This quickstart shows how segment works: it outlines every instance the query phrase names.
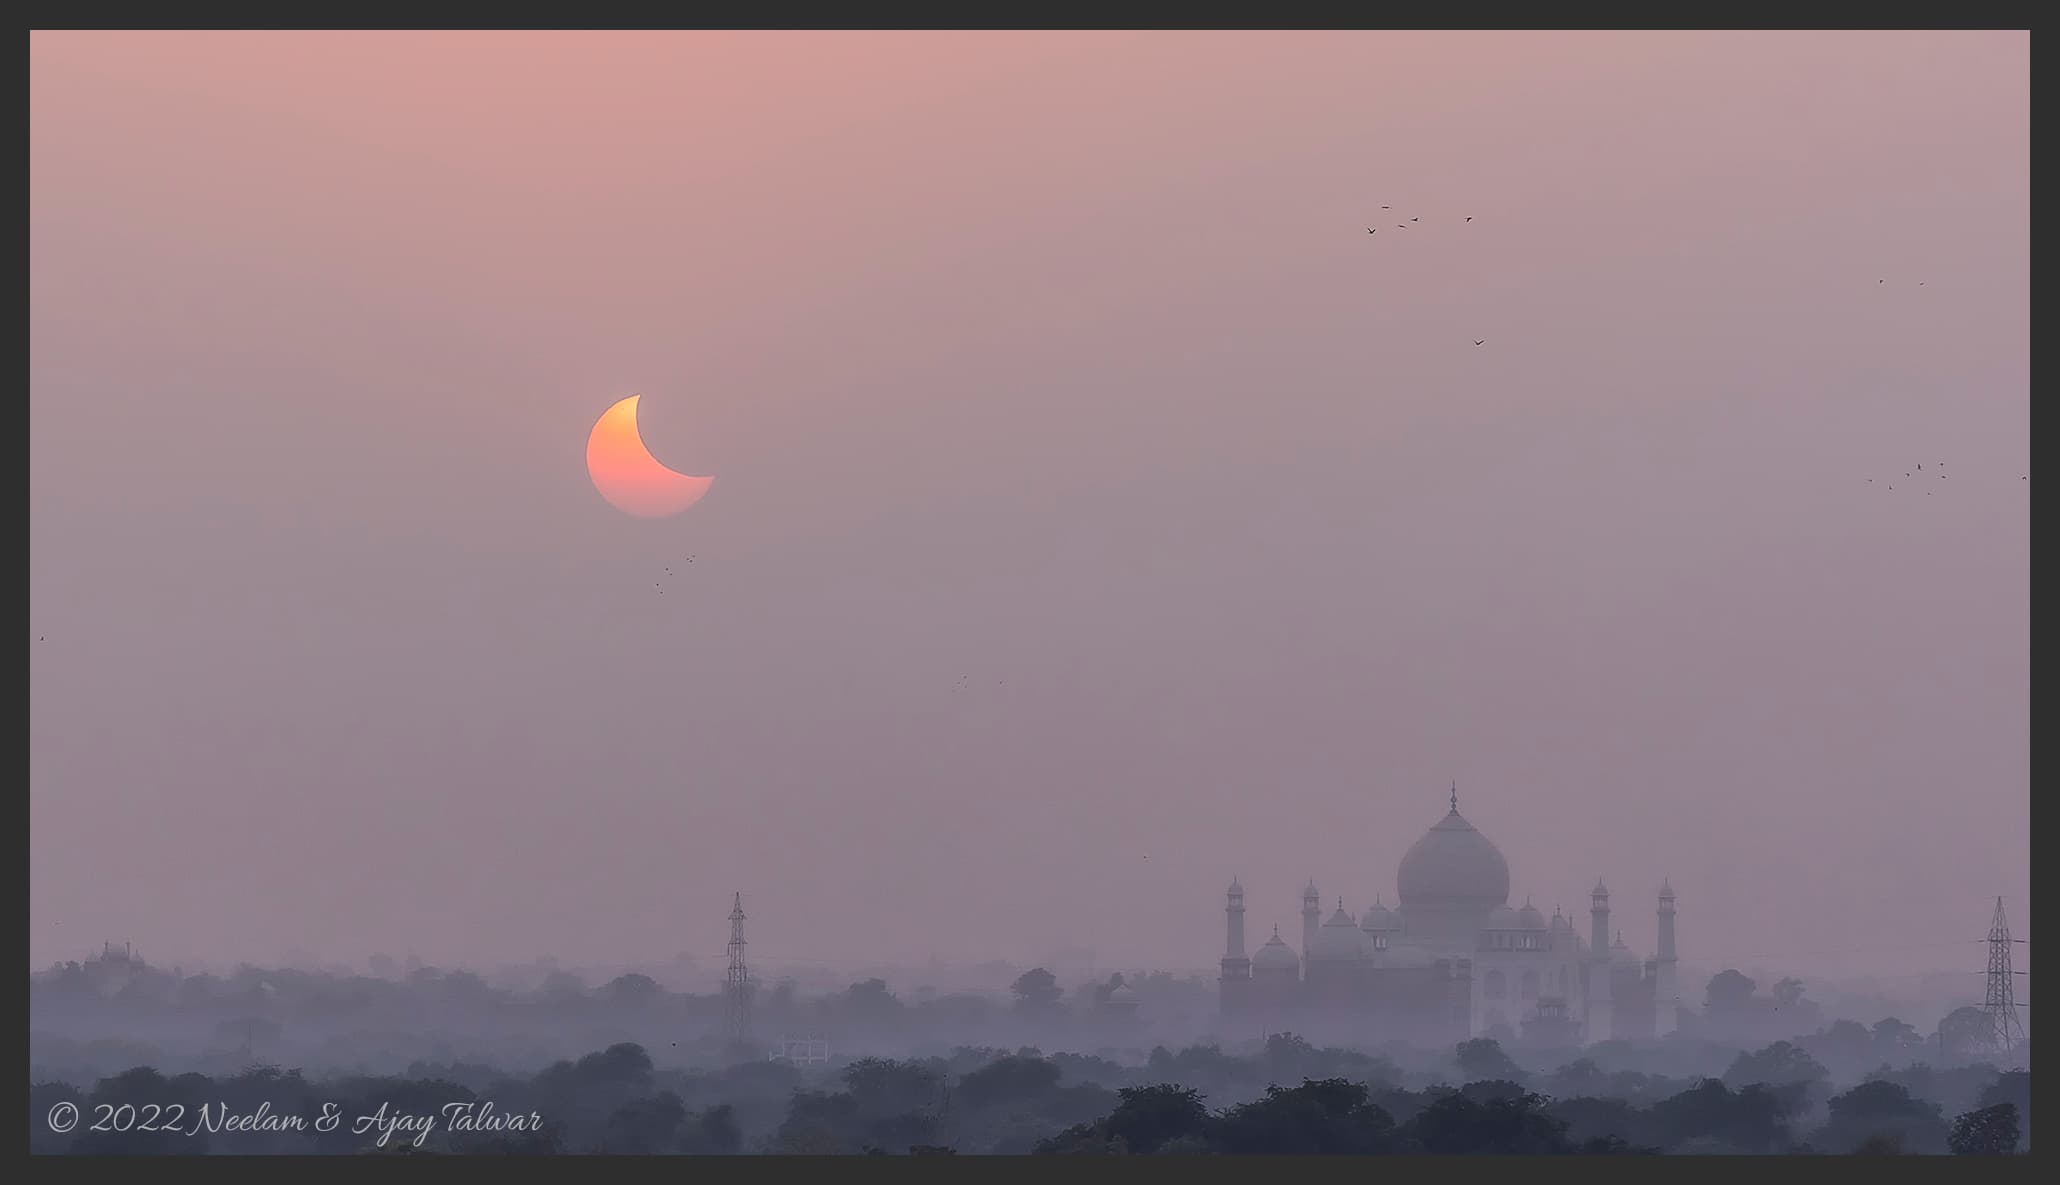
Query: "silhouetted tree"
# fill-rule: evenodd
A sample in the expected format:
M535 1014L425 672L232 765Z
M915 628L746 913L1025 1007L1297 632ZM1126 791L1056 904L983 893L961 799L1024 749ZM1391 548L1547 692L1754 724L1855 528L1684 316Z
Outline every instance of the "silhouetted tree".
M1820 1061L1828 1066L1846 1069L1863 1068L1873 1061L1875 1044L1872 1036L1866 1028L1851 1020L1841 1019L1802 1042L1805 1048Z
M1714 976L1707 984L1705 1005L1707 1013L1714 1019L1723 1019L1742 1015L1750 1011L1757 987L1757 982L1733 969L1727 969Z
M1369 1101L1367 1086L1342 1079L1308 1080L1291 1089L1270 1085L1262 1098L1228 1109L1214 1125L1215 1145L1231 1154L1363 1154L1385 1152L1392 1148L1395 1125L1392 1117Z
M608 1119L604 1135L604 1148L612 1154L649 1155L674 1151L679 1139L679 1130L686 1117L686 1111L678 1095L666 1089L651 1097L632 1101L618 1108Z
M1739 1153L1768 1154L1782 1151L1790 1141L1789 1116L1792 1101L1777 1090L1755 1082L1735 1091L1718 1079L1704 1079L1694 1087L1654 1104L1648 1111L1655 1140L1663 1146L1678 1150L1701 1141L1705 1151L1715 1151L1717 1145Z
M1456 1092L1438 1099L1418 1114L1403 1130L1403 1135L1422 1151L1435 1154L1480 1154L1525 1155L1568 1153L1574 1148L1566 1138L1566 1124L1546 1111L1547 1100L1538 1095L1478 1102Z
M1028 1011L1046 1010L1056 1005L1063 994L1051 972L1041 967L1024 972L1010 985L1018 1007Z
M1090 1124L1078 1125L1036 1145L1038 1153L1125 1152L1133 1154L1156 1154L1164 1144L1187 1137L1207 1139L1210 1117L1197 1090L1170 1084L1119 1089L1117 1106L1105 1117Z
M1629 1151L1662 1144L1650 1114L1622 1098L1576 1097L1555 1099L1548 1106L1548 1113L1567 1125L1567 1139L1578 1145L1618 1140L1623 1146L1612 1151Z
M1584 1057L1562 1066L1547 1079L1547 1086L1555 1096L1562 1098L1600 1095L1604 1090L1608 1078L1594 1060Z
M1753 1083L1764 1083L1774 1085L1809 1084L1823 1081L1829 1076L1826 1068L1801 1048L1788 1041L1778 1041L1759 1050L1739 1053L1723 1076L1726 1083L1735 1087Z
M1936 1032L1938 1042L1947 1060L1957 1060L1985 1048L1993 1037L1993 1024L1986 1012L1979 1007L1965 1006L1955 1010L1941 1019Z
M807 1155L831 1155L862 1151L857 1141L860 1120L856 1100L849 1093L837 1092L797 1091L790 1103L787 1117L776 1131L774 1149L780 1153Z
M611 1002L628 1007L639 1007L649 1004L663 994L663 988L649 977L638 973L630 973L618 977L604 986L603 993Z
M1867 1082L1829 1100L1830 1120L1811 1137L1811 1145L1832 1153L1859 1151L1871 1140L1893 1140L1898 1150L1916 1153L1944 1153L1949 1130L1936 1105L1913 1097L1905 1087L1892 1082L1878 1080Z
M2006 1104L2014 1106L2021 1132L2028 1130L2030 1122L2030 1072L2026 1070L2012 1070L2000 1074L1995 1081L1981 1091L1976 1104L1978 1109L1986 1109Z
M936 1068L919 1062L871 1058L863 1058L846 1067L841 1076L847 1089L856 1100L862 1113L873 1118L937 1107L941 1096L942 1075Z
M685 1124L680 1145L680 1152L692 1155L734 1155L742 1151L743 1139L735 1117L733 1105L725 1103L707 1109L696 1114Z
M1876 1022L1872 1027L1870 1035L1872 1057L1886 1064L1900 1065L1920 1051L1924 1043L1923 1035L1914 1027L1896 1018L1890 1017Z
M838 1007L844 1015L864 1024L885 1024L898 1020L905 1011L903 1003L895 997L884 980L872 978L850 985L845 991Z
M2012 1103L2003 1103L1960 1115L1954 1122L1948 1138L1949 1151L1957 1155L2007 1155L2016 1152L2019 1136L2018 1110Z
M1456 1047L1455 1056L1461 1072L1470 1080L1494 1079L1516 1081L1524 1077L1522 1070L1504 1051L1500 1043L1492 1039L1483 1037L1460 1042Z
M1043 1059L1007 1056L962 1076L959 1080L955 1098L968 1107L988 1107L1039 1096L1056 1087L1062 1074L1057 1066Z

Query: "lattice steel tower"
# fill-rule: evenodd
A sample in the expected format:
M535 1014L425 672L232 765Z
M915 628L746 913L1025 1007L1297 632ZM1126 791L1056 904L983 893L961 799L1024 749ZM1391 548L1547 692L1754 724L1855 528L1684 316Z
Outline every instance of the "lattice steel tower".
M2025 1038L2015 999L2012 960L2012 942L2005 914L2002 898L1998 896L1989 937L1989 958L1985 1007L1991 1026L1990 1042L1996 1051L2007 1054L2014 1051Z
M733 1040L746 1040L750 1034L750 1001L749 978L745 958L744 913L741 907L741 893L734 897L733 909L730 915L731 934L728 946L728 968L725 989L725 1019L726 1035Z

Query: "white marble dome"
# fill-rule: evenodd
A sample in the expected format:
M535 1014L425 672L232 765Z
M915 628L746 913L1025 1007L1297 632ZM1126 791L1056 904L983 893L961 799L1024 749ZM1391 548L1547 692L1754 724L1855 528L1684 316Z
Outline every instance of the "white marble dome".
M1376 903L1365 911L1360 923L1363 930L1370 932L1384 932L1400 929L1400 921L1396 914L1377 899Z
M1507 905L1511 878L1506 860L1495 846L1460 815L1455 807L1408 850L1400 864L1398 878L1399 895L1403 906L1464 907L1487 907Z
M1250 960L1254 970L1299 971L1301 960L1282 940L1276 928L1270 939L1259 947Z
M1323 961L1353 960L1365 957L1371 951L1371 941L1359 928L1357 922L1340 906L1318 930L1312 941L1308 955L1312 960Z

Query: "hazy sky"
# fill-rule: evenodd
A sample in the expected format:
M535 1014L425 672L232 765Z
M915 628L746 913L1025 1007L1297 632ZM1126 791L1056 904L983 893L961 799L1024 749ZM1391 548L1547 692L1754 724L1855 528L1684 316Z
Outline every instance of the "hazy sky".
M1980 964L1994 895L2028 931L2028 36L2022 33L1222 34L40 34L31 38L31 964L131 938L153 962L417 953L431 962L720 956L731 892L744 891L757 955L791 961L1034 959L1075 946L1117 965L1213 968L1231 875L1248 887L1253 941L1293 924L1304 880L1362 910L1459 785L1462 809L1508 856L1517 900L1577 909L1604 875L1631 945L1649 952L1661 877L1679 890L1683 957L1899 973ZM632 391L653 453L717 484L685 515L650 522L608 508L582 468L588 427Z

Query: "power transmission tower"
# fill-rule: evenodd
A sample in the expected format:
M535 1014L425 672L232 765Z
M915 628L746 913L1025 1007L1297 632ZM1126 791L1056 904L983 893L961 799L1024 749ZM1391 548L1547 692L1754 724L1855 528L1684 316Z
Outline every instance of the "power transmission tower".
M749 980L745 959L744 923L747 918L741 907L741 893L735 895L732 912L729 916L732 931L728 945L728 968L725 989L725 1033L731 1041L748 1041L750 1034L750 1013Z
M2025 1038L2015 999L2012 960L2012 942L2002 900L1998 896L1989 936L1989 958L1985 1007L1990 1023L1990 1042L1997 1053L2012 1053Z

